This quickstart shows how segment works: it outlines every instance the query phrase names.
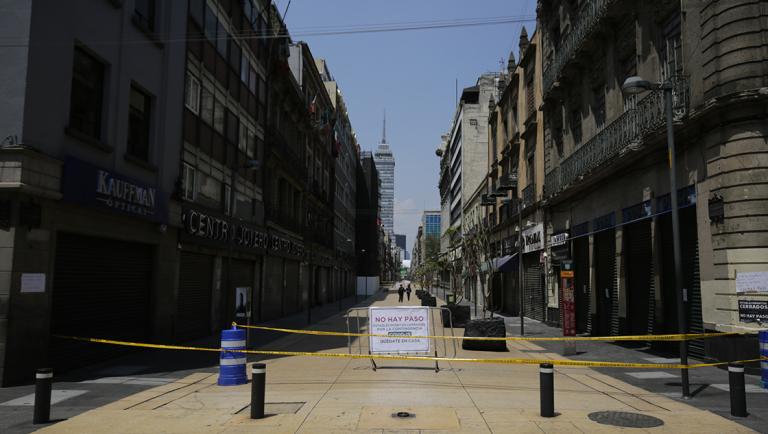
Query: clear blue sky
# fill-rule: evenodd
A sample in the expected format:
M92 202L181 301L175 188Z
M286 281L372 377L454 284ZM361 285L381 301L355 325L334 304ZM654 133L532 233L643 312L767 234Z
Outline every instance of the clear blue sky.
M434 152L440 142L440 136L448 130L455 110L455 83L457 79L459 89L474 85L477 77L484 72L500 70L500 59L506 63L509 52L514 49L516 58L520 30L523 23L531 35L536 21L467 27L376 33L313 36L308 34L322 27L337 29L372 24L505 17L535 16L536 0L292 0L286 16L288 27L294 39L308 42L315 58L325 58L342 91L349 110L351 121L363 150L372 150L381 140L383 110L387 111L387 137L396 158L395 232L407 234L408 251L412 246L423 209L439 209L439 194L438 189L439 161ZM289 0L278 0L277 5L284 11Z

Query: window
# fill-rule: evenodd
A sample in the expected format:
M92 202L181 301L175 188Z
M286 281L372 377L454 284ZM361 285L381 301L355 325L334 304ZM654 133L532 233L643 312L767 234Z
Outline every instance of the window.
M206 5L205 10L205 15L204 32L206 37L211 43L215 44L218 24L217 18L210 7Z
M218 98L214 98L213 122L213 126L215 130L221 134L224 134L225 120L225 106L223 102Z
M239 119L236 114L229 110L226 110L226 133L227 141L233 144L237 143L239 132Z
M226 215L230 215L230 211L234 211L235 210L230 207L232 191L230 186L225 184L224 186L223 197L223 211Z
M186 80L185 99L185 106L189 109L196 114L199 114L200 102L200 82L193 75L188 72Z
M103 92L105 73L105 65L81 48L77 47L74 52L73 75L70 105L70 112L69 127L79 132L96 139L101 139Z
M228 34L224 27L223 23L220 21L218 21L217 32L215 43L217 50L221 56L225 59L227 58L228 40Z
M214 101L213 93L204 87L203 87L201 91L201 106L200 115L203 120L210 125L213 125Z
M248 131L247 144L246 153L249 158L255 158L257 155L257 138L253 130L249 129Z
M229 56L230 65L237 75L240 73L241 62L241 58L242 54L240 46L234 42L234 39L230 39L229 43L230 47L230 51Z
M148 94L132 85L130 96L129 119L128 144L127 154L145 161L149 161L150 122L151 118L151 98Z
M243 83L247 85L248 84L249 76L249 70L250 64L248 58L244 55L242 55L241 59L240 78Z
M580 145L582 140L581 117L580 112L578 108L575 109L571 110L569 122L570 124L571 133L573 138L574 145Z
M601 128L605 125L606 119L606 103L605 98L604 85L601 84L593 89L593 116L594 114L596 128Z
M183 186L182 197L184 200L193 201L195 200L197 191L196 178L196 169L188 164L184 163L182 175L183 179Z
M134 16L138 23L147 29L153 31L155 30L155 17L156 7L155 0L135 0Z

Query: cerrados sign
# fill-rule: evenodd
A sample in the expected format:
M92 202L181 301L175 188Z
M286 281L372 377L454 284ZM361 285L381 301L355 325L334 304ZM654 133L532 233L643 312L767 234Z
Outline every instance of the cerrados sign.
M204 211L193 209L186 209L182 214L182 222L186 234L213 242L227 243L231 240L236 247L261 250L268 250L275 253L289 256L300 257L304 256L304 247L299 243L279 234L269 234L265 231L241 222L230 223L228 218L214 215Z
M167 220L166 205L166 197L154 185L148 185L116 173L111 170L95 166L75 158L69 157L65 161L62 185L63 200L70 202L104 208L154 221L163 223Z
M407 308L403 307L385 308L370 307L369 311L370 327L370 334L386 336L370 336L370 348L372 353L410 353L429 352L430 346L428 338L403 338L407 336L430 336L429 323L429 307L423 307Z

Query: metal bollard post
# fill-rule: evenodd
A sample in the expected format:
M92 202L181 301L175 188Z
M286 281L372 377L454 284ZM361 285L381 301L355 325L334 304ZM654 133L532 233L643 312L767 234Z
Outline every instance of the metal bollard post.
M747 417L745 383L744 366L740 364L731 363L728 368L729 376L729 384L731 407L731 415L738 417Z
M265 399L265 387L266 365L262 363L254 363L251 368L252 376L251 405L251 419L260 419L264 417Z
M545 363L540 365L540 406L541 410L540 412L542 417L555 417L554 408L554 369L552 364Z
M48 423L50 420L50 408L51 402L52 380L53 376L51 368L42 368L37 370L36 375L34 402L34 407L33 424L39 424Z

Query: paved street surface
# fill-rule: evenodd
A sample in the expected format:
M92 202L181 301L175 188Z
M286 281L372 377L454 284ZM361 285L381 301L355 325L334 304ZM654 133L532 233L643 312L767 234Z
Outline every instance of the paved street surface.
M88 411L155 387L180 381L189 375L200 372L213 373L218 372L218 353L158 351L147 350L97 366L92 366L76 372L55 375L53 402L51 418L55 420L67 419ZM34 432L39 427L31 424L33 411L34 385L0 389L0 434L16 434ZM275 327L300 328L307 325L307 313L303 312L295 315L264 324ZM322 320L338 313L340 305L333 303L314 308L312 312L312 321ZM260 332L258 338L263 342L271 342L286 335L280 333ZM219 347L218 338L191 343L198 346ZM342 300L342 309L346 309L355 304L355 298ZM147 432L154 432L146 426ZM82 432L94 432L90 429Z
M674 378L646 380L630 374L636 371L606 372L584 368L557 368L555 376L557 418L546 419L539 416L539 375L537 366L525 365L442 363L440 372L435 374L432 363L417 361L382 361L378 370L372 371L368 360L298 357L267 358L267 418L255 421L249 419L250 384L232 387L217 387L215 369L210 368L153 375L153 380L129 377L121 385L97 383L56 383L56 390L89 390L86 394L69 399L73 402L98 392L97 387L126 389L122 396L104 396L104 405L73 417L62 410L65 402L53 406L52 418L70 418L43 428L42 433L153 433L328 432L614 432L621 428L592 422L587 415L596 411L624 411L653 416L664 421L664 426L647 429L628 429L634 432L717 433L754 432L746 426L691 404L719 389L713 386L704 389L689 404L666 395L677 390L672 386L637 387L645 382L674 382ZM264 349L321 352L347 352L347 338L290 335L265 345ZM460 351L458 356L480 358L561 358L553 349L527 342L509 342L509 352L496 353ZM346 326L342 316L334 316L312 327L325 330L344 330ZM391 292L380 294L371 301L376 306L397 305L397 294ZM403 411L413 413L409 418L396 418L391 415ZM727 408L727 396L718 394L721 408ZM750 403L763 394L754 392L748 398ZM152 388L136 389L153 381ZM414 296L409 304L418 305ZM599 353L589 351L596 360Z

